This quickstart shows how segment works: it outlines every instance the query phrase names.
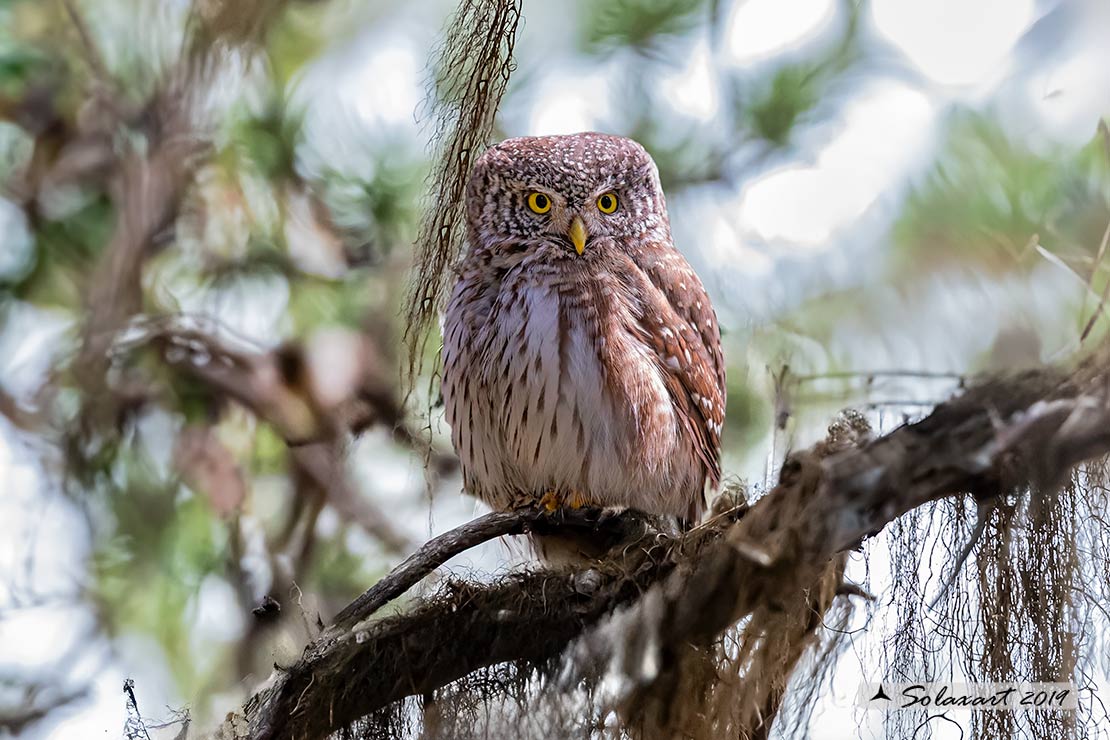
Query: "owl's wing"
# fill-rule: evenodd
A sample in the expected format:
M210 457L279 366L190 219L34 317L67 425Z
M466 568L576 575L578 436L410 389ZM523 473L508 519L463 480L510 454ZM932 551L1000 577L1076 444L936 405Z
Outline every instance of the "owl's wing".
M642 326L646 340L658 353L665 380L674 402L679 409L695 442L696 452L705 465L711 486L716 487L720 481L720 440L725 408L725 366L716 316L701 281L682 255L670 245L639 250L637 262L651 286L642 292L643 317Z

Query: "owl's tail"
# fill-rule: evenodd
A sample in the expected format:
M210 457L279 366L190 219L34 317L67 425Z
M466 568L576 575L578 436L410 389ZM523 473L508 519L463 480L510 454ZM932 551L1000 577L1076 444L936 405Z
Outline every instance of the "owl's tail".
M553 568L568 567L578 568L613 556L617 551L656 536L679 537L687 528L679 518L654 516L626 510L612 510L615 514L594 528L570 528L549 530L539 533L534 531L529 535L534 554L548 566Z
M611 542L602 542L591 535L583 533L570 533L566 534L532 534L530 538L534 554L550 568L579 568L604 558L615 544Z

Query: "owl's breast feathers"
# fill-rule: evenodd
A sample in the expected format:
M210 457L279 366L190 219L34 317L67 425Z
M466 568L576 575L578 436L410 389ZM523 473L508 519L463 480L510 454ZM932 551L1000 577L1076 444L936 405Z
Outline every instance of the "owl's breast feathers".
M703 506L705 481L716 487L720 479L719 444L724 408L724 370L715 315L699 279L674 247L647 245L613 251L602 263L555 265L529 256L506 270L473 263L460 274L445 320L443 394L454 443L462 462L466 488L496 508L506 508L520 492L576 491L598 505L620 505L697 520Z

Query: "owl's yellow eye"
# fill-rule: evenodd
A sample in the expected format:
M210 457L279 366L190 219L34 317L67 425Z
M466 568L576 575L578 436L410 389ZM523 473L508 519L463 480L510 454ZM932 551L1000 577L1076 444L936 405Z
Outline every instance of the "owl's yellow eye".
M603 213L610 214L616 211L618 206L618 199L614 193L605 193L600 196L597 201L597 208Z
M551 209L552 203L550 198L545 194L538 192L531 192L527 199L527 204L532 211L537 214L545 214Z

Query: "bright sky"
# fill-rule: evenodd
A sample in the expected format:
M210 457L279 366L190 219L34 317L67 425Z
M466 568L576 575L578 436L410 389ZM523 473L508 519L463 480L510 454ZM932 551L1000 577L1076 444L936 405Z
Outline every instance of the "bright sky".
M748 0L735 4L728 20L728 49L734 63L747 64L772 58L795 49L827 28L835 16L837 0L795 0L787 5L777 0Z
M938 84L970 88L976 88L1002 79L1008 71L1008 56L1013 46L1034 20L1034 0L978 0L972 3L961 0L874 0L871 4L874 24L879 33L900 49L926 77Z
M1002 89L1019 96L1040 118L1029 124L1069 137L1092 132L1101 99L1084 91L1109 89L1107 43L1093 32L1037 67L1016 90L1006 84L1015 67L1012 49L1036 17L1033 0L873 0L865 21L872 43L889 46L897 70L873 70L848 95L832 120L798 137L804 143L791 159L772 161L745 180L731 202L699 203L677 219L712 225L702 259L715 266L732 267L756 279L767 274L781 254L816 256L837 246L870 211L896 195L929 158L938 120L952 101L985 101ZM408 3L407 20L372 32L334 58L323 61L305 83L319 115L354 115L370 133L387 131L421 143L425 134L414 124L414 110L423 98L425 48L409 31L417 3ZM759 70L826 38L839 19L836 0L746 0L728 16L724 59L743 70ZM513 119L521 133L564 133L600 127L616 113L611 107L611 70L575 59L569 47L546 62L530 85L528 110ZM66 519L65 504L54 501L53 531L39 528L41 508L27 504L41 489L38 473L19 460L19 448L8 429L0 440L0 491L11 492L0 499L0 584L19 565L17 556L35 529L40 540L69 544L43 553L50 581L82 572L83 547L57 529ZM181 706L151 645L131 639L101 670L94 696L65 721L40 724L27 738L111 737L122 724L122 695L119 689L124 673L138 677L142 700L156 717L165 705ZM713 81L712 47L701 40L661 84L666 95L690 118L711 120L721 112ZM0 624L0 668L16 665L26 668L51 657L64 628L49 619L28 618L17 624ZM45 370L45 358L65 327L56 327L15 349L11 336L0 336L0 378L19 377L21 391ZM812 735L818 740L840 740L857 722L849 694L823 703ZM934 728L934 740L957 736L943 724ZM246 313L235 300L220 310L233 316ZM0 234L12 216L0 205ZM210 611L200 611L202 624L218 624ZM215 586L206 593L216 602L227 599ZM336 142L320 141L313 144L326 154ZM542 34L533 18L526 32ZM1084 3L1085 12L1099 13L1095 3ZM244 325L245 333L259 333L260 326Z
M743 188L738 216L739 223L759 239L798 249L827 249L834 245L831 237L839 230L854 224L879 196L902 183L908 175L929 160L932 128L935 114L933 103L926 95L900 83L883 82L869 87L847 101L841 112L838 131L815 155L814 163L792 163L759 176Z

